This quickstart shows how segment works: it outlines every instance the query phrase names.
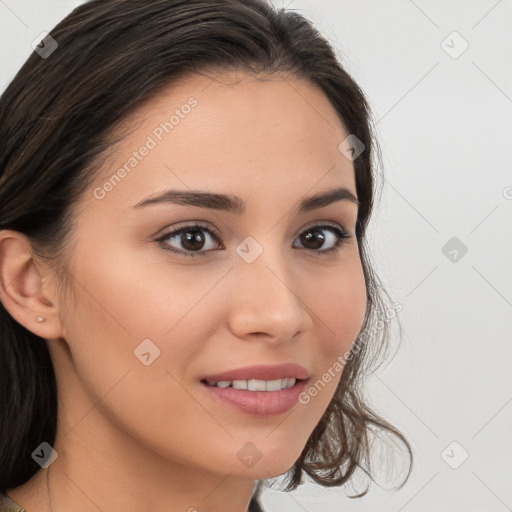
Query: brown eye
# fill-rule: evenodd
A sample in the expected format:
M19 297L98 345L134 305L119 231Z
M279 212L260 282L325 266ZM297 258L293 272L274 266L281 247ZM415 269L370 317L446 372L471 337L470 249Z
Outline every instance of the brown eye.
M339 251L344 242L344 240L352 237L352 234L334 225L320 225L318 226L314 226L303 231L299 237L301 243L305 249L309 249L318 254L327 254ZM333 243L335 244L331 247L326 249L320 249L326 244ZM329 235L325 235L324 232L329 232Z
M208 248L208 239L218 240L218 235L211 230L205 227L196 224L171 230L158 239L157 241L163 244L165 249L186 256L193 257L197 255L205 256L208 251L219 245L215 243ZM176 240L172 243L179 245L177 249L172 249L173 245L168 242L172 239Z

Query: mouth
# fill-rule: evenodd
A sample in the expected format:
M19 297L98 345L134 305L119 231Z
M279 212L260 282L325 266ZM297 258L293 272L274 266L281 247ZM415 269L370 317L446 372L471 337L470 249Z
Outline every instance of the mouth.
M226 381L212 381L204 378L200 382L202 387L217 404L254 417L261 417L272 416L284 413L296 405L300 395L304 389L309 379L285 378L284 379L262 380L255 379Z
M203 375L202 379L210 383L224 382L249 381L253 380L260 381L271 381L295 378L296 379L305 379L309 378L310 374L304 367L294 363L283 363L281 364L264 364L241 367L211 375Z
M208 386L215 387L223 389L230 388L241 390L246 390L254 392L270 392L279 391L293 387L298 382L306 379L286 378L280 378L282 379L266 380L253 379L243 380L220 380L218 381L206 379L202 379L201 383Z

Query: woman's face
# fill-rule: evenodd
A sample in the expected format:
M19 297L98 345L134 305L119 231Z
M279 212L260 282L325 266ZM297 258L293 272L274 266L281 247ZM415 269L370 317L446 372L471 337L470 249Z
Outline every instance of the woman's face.
M61 304L62 339L48 342L59 380L61 433L87 431L119 447L133 443L139 453L178 463L184 467L254 479L280 475L293 465L332 398L341 376L340 360L351 347L362 327L366 304L365 283L355 235L357 204L347 199L314 203L299 213L299 206L306 198L342 187L356 195L353 164L338 148L348 135L326 97L307 81L272 77L268 82L243 74L225 73L213 79L191 75L140 108L131 118L133 131L119 143L103 165L101 175L77 206L70 268L73 303ZM277 408L286 391L261 392L259 405L233 406L217 399L201 380L208 376L254 365L277 365L292 362L305 368L308 378L303 394L284 410ZM209 199L209 208L191 203L206 200L199 195L180 202L160 201L140 205L145 199L158 197L165 191L227 195L245 207L228 211L226 199ZM353 234L334 252L338 239L336 228ZM169 230L189 227L186 231L164 237ZM256 391L230 391L242 397ZM307 392L317 382L316 392Z

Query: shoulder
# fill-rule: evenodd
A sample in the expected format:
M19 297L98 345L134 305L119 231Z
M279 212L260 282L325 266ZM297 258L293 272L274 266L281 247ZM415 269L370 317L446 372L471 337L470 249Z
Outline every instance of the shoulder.
M13 501L10 497L5 494L0 492L0 512L26 512L26 510Z

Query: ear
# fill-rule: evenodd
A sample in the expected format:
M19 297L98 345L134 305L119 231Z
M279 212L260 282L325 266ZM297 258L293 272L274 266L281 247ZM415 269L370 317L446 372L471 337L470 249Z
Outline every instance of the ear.
M0 230L0 300L7 311L17 322L33 333L45 339L54 339L62 337L62 328L57 308L54 304L57 298L52 296L53 290L49 290L49 283L45 282L50 276L43 276L37 266L32 246L27 236L19 232L11 230ZM35 319L39 316L44 317L45 321L39 322Z

